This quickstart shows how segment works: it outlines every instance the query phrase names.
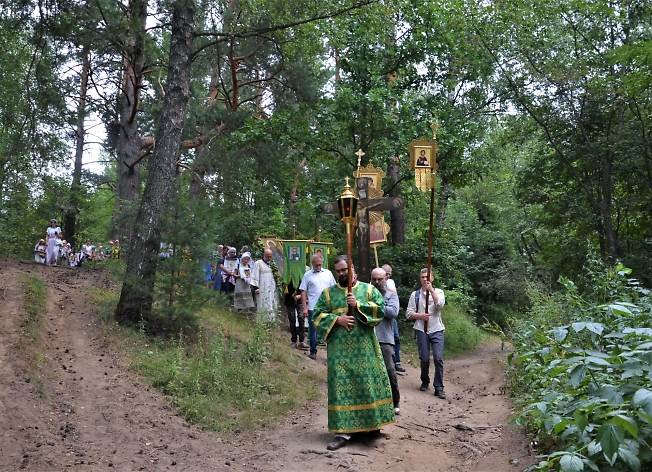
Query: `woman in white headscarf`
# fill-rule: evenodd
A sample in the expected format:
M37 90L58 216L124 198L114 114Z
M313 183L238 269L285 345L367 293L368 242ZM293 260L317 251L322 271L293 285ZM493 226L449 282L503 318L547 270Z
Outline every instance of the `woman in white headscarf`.
M234 295L234 307L239 310L248 310L255 307L250 285L252 271L251 260L251 256L249 252L245 252L241 256L239 265L237 269L234 273L234 277L236 281Z
M45 240L47 248L46 251L46 264L51 265L56 265L59 253L59 247L57 244L57 240L60 239L61 230L58 226L57 220L53 218L50 221L50 225L46 231L46 238Z
M42 264L45 264L46 260L46 255L47 247L44 239L40 239L40 240L34 248L35 262Z

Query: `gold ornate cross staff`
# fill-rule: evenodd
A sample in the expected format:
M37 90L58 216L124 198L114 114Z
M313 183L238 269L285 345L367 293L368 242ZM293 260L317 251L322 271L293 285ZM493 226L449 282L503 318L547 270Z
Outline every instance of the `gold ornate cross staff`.
M358 156L358 160L357 165L359 169L361 165L361 158L366 154L361 150L363 149L359 149L355 154Z

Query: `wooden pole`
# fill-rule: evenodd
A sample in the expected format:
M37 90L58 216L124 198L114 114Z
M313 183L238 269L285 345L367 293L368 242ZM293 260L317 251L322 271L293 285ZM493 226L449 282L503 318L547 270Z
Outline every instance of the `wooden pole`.
M374 245L373 247L374 251L375 261L375 266L376 268L380 267L379 264L378 256L377 251L377 245Z
M352 255L353 237L351 225L351 222L346 222L347 244L347 258L348 272L347 293L352 293ZM350 305L348 308L348 315L353 317L353 310Z
M428 251L427 274L428 281L430 281L431 275L432 254L433 234L434 205L435 195L434 174L432 176L433 182L431 190L430 209L429 236ZM428 314L429 298L430 293L428 292L425 299L425 313ZM428 327L428 320L424 320L424 333L428 334L427 333ZM418 299L416 302L418 303Z

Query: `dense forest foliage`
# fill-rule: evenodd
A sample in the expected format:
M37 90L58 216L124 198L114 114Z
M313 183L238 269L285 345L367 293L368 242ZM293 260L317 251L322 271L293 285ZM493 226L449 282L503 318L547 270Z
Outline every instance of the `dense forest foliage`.
M405 299L427 258L429 208L427 196L417 190L407 164L409 141L432 134L430 125L438 123L438 165L433 256L435 281L481 322L504 332L537 308L541 296L567 292L571 279L590 304L594 291L585 270L592 264L627 267L643 288L652 284L652 4L641 0L576 0L483 2L412 0L288 0L123 0L37 2L10 0L0 5L0 81L0 221L4 235L1 253L28 259L51 218L58 218L66 238L77 246L87 238L105 242L119 237L123 246L124 285L116 316L125 322L155 319L156 310L193 310L177 276L185 260L206 260L220 242L240 247L262 234L311 239L318 233L344 250L343 224L335 217L322 214L322 205L341 194L344 179L357 169L357 149L365 151L362 161L385 169L384 194L404 197L406 208L386 215L392 226L389 243L379 248L380 263L390 263ZM178 259L161 264L156 255L161 241L183 248ZM570 455L563 466L580 467Z

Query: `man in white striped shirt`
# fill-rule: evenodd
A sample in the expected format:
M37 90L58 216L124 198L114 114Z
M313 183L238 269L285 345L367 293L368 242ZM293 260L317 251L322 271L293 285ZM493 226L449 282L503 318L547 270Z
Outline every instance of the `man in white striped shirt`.
M434 395L442 399L446 398L444 391L443 378L444 371L443 367L444 327L441 316L441 312L445 302L444 292L440 289L432 287L432 274L428 279L428 269L423 268L420 277L422 285L420 289L412 293L408 305L406 312L407 319L415 320L413 328L415 329L421 367L421 382L420 391L428 390L430 381L429 370L429 359L431 350L434 363ZM428 308L426 313L426 295L428 299Z

